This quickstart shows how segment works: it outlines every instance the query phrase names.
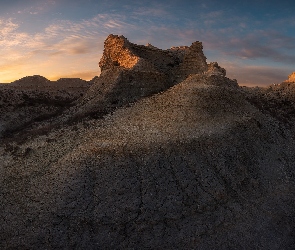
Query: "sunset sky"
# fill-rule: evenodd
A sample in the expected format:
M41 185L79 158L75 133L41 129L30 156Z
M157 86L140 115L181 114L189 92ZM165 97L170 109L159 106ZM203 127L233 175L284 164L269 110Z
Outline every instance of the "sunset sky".
M228 77L237 79L240 85L261 85L279 83L286 79L291 72L295 71L295 1L251 0L243 1L209 0L205 1L167 0L160 1L94 0L83 0L79 1L71 0L0 0L0 82L4 83L13 81L22 77L32 75L41 75L53 80L63 77L77 77L88 80L100 74L98 63L103 52L103 42L110 33L126 36L132 43L143 44L149 43L162 49L166 49L175 46L188 45L197 40L203 42L204 50L208 62L217 61L221 67L226 68Z

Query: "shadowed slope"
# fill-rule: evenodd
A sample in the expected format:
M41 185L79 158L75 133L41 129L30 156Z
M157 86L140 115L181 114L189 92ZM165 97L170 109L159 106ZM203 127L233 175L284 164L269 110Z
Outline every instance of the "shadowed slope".
M118 110L103 120L91 121L51 132L47 137L33 139L3 159L6 166L1 188L4 199L2 206L3 230L1 234L3 247L60 248L139 248L188 248L207 249L260 247L270 249L291 249L294 245L294 226L294 166L286 163L294 162L294 138L289 130L271 116L264 114L247 101L243 91L234 87L207 85L211 78L195 75L165 92L139 101L130 107Z
M50 81L41 76L27 76L10 84L0 85L0 138L13 136L18 137L22 136L15 136L19 131L22 135L26 129L31 129L39 123L48 120L61 114L72 105L74 101L81 97L87 90L90 87L91 83L80 79L60 79L57 81Z

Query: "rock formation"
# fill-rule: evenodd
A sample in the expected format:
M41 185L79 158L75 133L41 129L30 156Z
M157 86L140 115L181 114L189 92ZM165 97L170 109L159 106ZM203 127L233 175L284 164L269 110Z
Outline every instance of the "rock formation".
M226 76L226 71L225 69L220 67L217 62L213 62L209 64L208 65L208 69L207 74L212 75L217 75Z
M291 75L290 73L288 80L285 81L287 82L294 82L295 84L295 73L294 71Z
M295 249L295 241L295 85L286 82L266 88L253 88L239 87L236 81L225 77L226 71L215 63L207 64L199 41L188 47L176 47L166 50L160 50L150 45L144 46L132 44L125 37L110 35L106 40L104 53L100 63L102 73L83 89L75 93L75 98L62 106L58 112L42 119L38 116L36 112L49 112L49 106L44 106L46 101L63 98L69 87L64 87L64 92L45 95L38 99L41 89L25 90L11 86L0 88L0 102L11 115L21 113L24 106L28 109L20 119L29 115L32 107L37 117L26 120L26 125L1 135L0 154L0 249ZM1 125L4 132L16 120L1 116ZM20 100L16 105L8 96L14 96ZM29 96L30 104L26 102L25 94Z
M140 99L165 90L192 75L203 75L203 77L209 77L213 75L221 77L216 84L224 84L237 87L237 83L225 77L226 71L215 62L207 65L206 58L203 53L201 42L195 42L190 46L173 47L167 50L161 50L149 44L146 46L134 44L130 42L123 36L109 35L105 41L104 52L99 64L101 71L101 75L95 82L88 91L74 108L70 117L75 118L91 114L97 117L101 117L115 108L121 107L137 101ZM213 77L210 84L214 81Z
M186 78L190 74L198 74L206 71L208 67L206 62L206 58L203 53L201 42L195 42L189 47L185 46L181 47L173 47L167 50L162 50L150 45L147 46L132 44L123 36L109 35L105 42L104 53L99 63L102 73L106 70L116 67L121 67L125 69L131 69L137 71L157 72L165 75L170 84Z

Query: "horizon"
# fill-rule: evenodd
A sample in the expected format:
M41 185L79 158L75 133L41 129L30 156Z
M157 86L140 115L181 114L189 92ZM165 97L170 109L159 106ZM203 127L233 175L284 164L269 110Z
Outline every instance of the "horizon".
M227 71L227 77L237 79L239 85L262 86L283 82L295 69L295 18L293 14L295 3L291 1L249 1L245 3L237 3L233 1L227 1L219 2L214 0L208 1L140 1L96 1L92 0L71 2L67 0L54 1L50 0L39 2L35 0L29 0L25 3L18 0L13 3L6 1L1 4L0 17L0 42L1 48L0 83L9 83L27 76L40 75L53 81L63 78L80 78L84 80L90 80L101 73L98 64L103 52L103 42L109 34L124 35L130 42L143 45L149 43L161 49L167 49L173 46L189 46L196 41L202 41L207 62L216 62Z

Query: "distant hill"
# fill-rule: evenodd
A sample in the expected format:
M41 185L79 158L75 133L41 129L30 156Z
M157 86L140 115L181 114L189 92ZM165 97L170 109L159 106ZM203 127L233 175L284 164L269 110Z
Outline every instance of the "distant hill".
M83 80L79 78L61 78L56 81L51 81L46 78L42 76L36 75L32 76L27 76L13 82L6 86L15 87L17 87L23 89L30 89L28 88L35 89L39 89L39 88L43 90L48 89L52 89L56 88L60 89L67 88L85 88L88 84L88 88L90 82Z
M101 75L90 82L66 79L57 81L54 88L35 88L33 84L53 86L46 78L35 76L0 88L0 216L2 220L0 231L0 249L295 249L295 85L291 80L264 88L239 87L237 81L226 77L226 71L215 62L207 64L201 42L195 42L190 46L173 47L167 50L161 50L151 45L144 46L131 43L123 36L110 35L106 38L104 53L100 61ZM30 80L30 89L24 82Z
M42 76L38 75L33 75L35 76L27 76L15 81L10 84L16 86L20 85L24 86L29 85L36 85L40 84L47 85L50 81L46 78Z

